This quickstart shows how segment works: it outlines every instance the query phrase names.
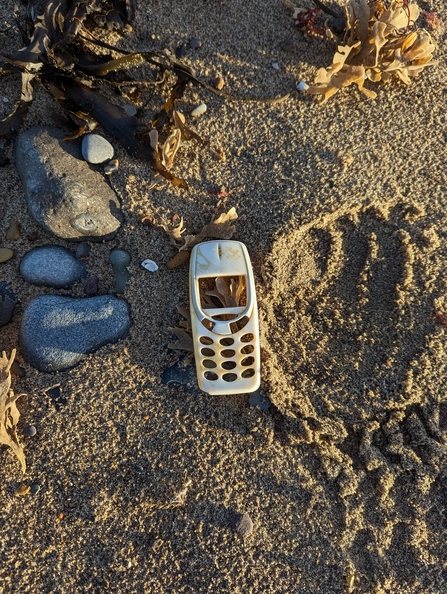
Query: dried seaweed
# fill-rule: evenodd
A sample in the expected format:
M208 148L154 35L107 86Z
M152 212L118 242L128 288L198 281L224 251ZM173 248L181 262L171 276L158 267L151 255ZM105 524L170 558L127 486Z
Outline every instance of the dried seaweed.
M51 0L42 15L36 16L33 1L25 2L28 14L25 28L18 24L25 46L12 54L0 56L0 75L22 72L22 95L13 112L0 123L0 136L13 136L19 131L32 100L34 83L38 82L47 90L76 123L76 133L65 137L70 140L91 129L91 121L96 121L109 133L115 137L131 155L148 161L156 174L163 177L179 188L188 188L185 180L178 178L169 171L180 144L190 140L204 141L198 135L187 127L184 120L175 110L175 102L181 98L188 84L198 85L226 99L272 103L284 100L287 96L270 99L256 99L240 98L220 92L197 77L190 67L174 57L171 52L153 51L130 52L110 45L98 39L94 33L98 26L111 31L130 32L135 9L135 0L96 0L90 3L83 0ZM149 86L164 85L169 71L176 79L163 106L152 119L152 126L160 132L164 127L168 131L161 155L149 134L151 131L143 121L127 114L110 97L112 91L125 94L122 89L129 85L135 90L127 92L127 97L138 95ZM123 72L145 64L151 65L152 80L136 80ZM115 58L111 53L105 55L103 50L122 54ZM101 54L95 52L96 48L101 48Z
M388 82L393 79L398 79L407 85L411 83L411 78L417 76L425 66L436 64L432 60L435 45L427 30L415 27L415 22L421 13L419 7L414 3L408 5L401 0L382 1L350 0L346 8L346 16L347 26L344 38L333 58L333 64L329 67L318 70L314 83L306 92L313 94L322 94L324 103L341 88L354 84L370 98L376 98L376 93L364 87L365 80Z
M16 455L21 464L24 473L26 469L26 464L23 450L18 440L15 429L19 419L20 415L16 405L16 400L24 394L15 395L11 387L11 375L10 371L15 357L16 352L14 348L9 359L4 351L0 360L0 443L9 446Z

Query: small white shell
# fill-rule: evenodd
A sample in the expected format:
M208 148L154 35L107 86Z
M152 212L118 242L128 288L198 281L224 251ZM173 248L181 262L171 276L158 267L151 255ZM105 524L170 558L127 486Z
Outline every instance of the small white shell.
M150 259L146 259L141 263L142 267L143 267L151 272L154 272L158 270L158 266L154 261Z
M205 103L203 103L199 105L191 111L191 116L193 117L197 117L202 115L207 111L207 107Z
M110 175L118 170L119 166L119 162L118 159L112 159L104 168L104 174L106 175Z
M273 62L275 63L272 63L272 68L276 70L279 70L279 64L277 62Z
M309 87L309 85L304 81L300 81L297 85L296 87L299 92L303 92L307 90Z

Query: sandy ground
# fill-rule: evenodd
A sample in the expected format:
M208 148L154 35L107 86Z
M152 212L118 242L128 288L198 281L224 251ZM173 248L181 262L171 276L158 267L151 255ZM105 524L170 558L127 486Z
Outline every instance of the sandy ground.
M132 278L125 293L134 323L127 339L98 351L73 370L52 375L35 371L18 355L27 377L15 378L14 391L28 394L19 401L21 416L18 433L24 446L29 470L23 477L17 461L3 445L0 450L0 592L259 593L360 593L441 594L447 590L447 542L445 445L447 426L447 330L431 318L436 311L447 315L446 282L446 36L437 36L439 66L426 69L409 88L401 84L378 85L374 102L350 87L321 107L315 99L296 94L278 105L227 102L199 88L189 88L179 106L187 112L204 100L209 111L191 124L211 145L182 147L172 171L188 180L189 193L165 185L150 190L151 172L148 164L129 157L113 138L121 167L111 180L121 200L126 222L113 241L93 244L87 270L100 278L100 293L114 292L114 281L108 254L116 246L132 255ZM168 270L164 264L176 253L162 229L139 224L140 214L183 215L188 232L196 232L214 216L234 206L239 214L235 239L245 242L251 254L257 283L263 352L262 390L274 403L267 412L248 406L248 396L211 397L192 388L163 386L160 374L183 355L166 347L173 337L167 329L180 321L176 306L187 301L188 268ZM296 32L288 10L277 0L139 1L133 33L120 41L117 35L108 39L130 49L159 49L199 38L203 47L184 58L207 80L222 74L228 91L243 96L277 96L287 93L299 80L312 81L317 68L331 64L335 44ZM82 283L69 292L30 286L19 276L20 259L34 246L52 244L74 247L38 229L27 208L19 176L12 162L0 171L1 245L13 248L16 256L0 268L1 279L9 280L20 299L12 322L0 332L0 350L16 349L22 313L34 296L49 293L83 296ZM24 125L52 125L53 101L40 89ZM0 117L7 115L20 91L17 77L1 81ZM233 512L246 512L254 521L254 534L243 540L230 530ZM192 481L183 507L159 509L180 491L188 478ZM37 496L15 497L13 491L20 483L41 485ZM11 219L21 222L22 236L8 243L3 236ZM45 390L59 383L66 402L57 408ZM14 2L4 0L0 24L13 22ZM447 12L441 0L423 3L447 22ZM2 48L20 47L19 35L1 35ZM157 92L148 100L147 120L163 103ZM154 275L139 266L144 258L154 259L161 267ZM223 185L231 194L221 201L208 191ZM36 437L24 437L22 428L30 423L37 427ZM37 230L40 238L31 245L25 236ZM212 150L223 149L225 161L218 160ZM12 144L2 143L12 160Z

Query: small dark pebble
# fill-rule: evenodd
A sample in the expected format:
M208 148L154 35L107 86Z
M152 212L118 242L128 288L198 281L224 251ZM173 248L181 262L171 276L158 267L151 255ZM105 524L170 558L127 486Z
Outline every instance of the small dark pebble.
M31 232L27 237L28 241L32 242L36 241L39 237L38 233L36 232Z
M251 519L247 514L242 514L238 513L233 516L232 521L232 530L244 538L251 534L253 530L253 523Z
M346 27L346 22L344 19L338 18L333 18L328 21L328 23L329 27L337 34L341 34L345 31Z
M175 53L178 58L181 58L186 56L188 52L188 47L184 44L182 44L176 48Z
M89 277L88 277L84 285L84 291L87 295L92 296L97 295L99 289L99 285L98 278L95 276L91 276Z
M29 425L24 428L24 434L28 436L32 437L36 435L37 431L36 427L32 425Z
M189 40L189 44L192 49L196 49L202 46L202 44L200 40L194 37Z
M77 245L75 256L79 259L84 258L85 258L89 256L91 250L90 246L86 243L82 242Z
M13 374L19 377L25 377L26 375L26 370L22 367L20 365L17 361L14 361L11 367L11 370Z
M290 39L285 39L280 45L280 49L285 52L290 53L294 51L295 49L295 45L294 41Z
M8 164L8 160L6 156L6 154L2 148L0 146L0 167L2 167Z
M30 491L32 495L33 495L37 494L40 490L40 485L38 484L32 484L31 487Z
M195 365L191 364L187 366L182 366L180 362L178 362L163 371L161 378L162 383L166 385L185 385L193 394L198 394L198 389Z
M67 403L67 399L61 394L61 390L60 386L56 386L46 391L48 392L47 393L51 398L54 404L57 411L60 409L60 405L66 405Z
M17 301L17 297L11 287L7 282L3 281L4 282L0 282L0 326L4 326L9 323L12 318L15 306Z
M266 396L258 392L255 392L251 394L249 398L249 402L250 406L258 406L262 410L266 410L271 406L271 402L270 399Z

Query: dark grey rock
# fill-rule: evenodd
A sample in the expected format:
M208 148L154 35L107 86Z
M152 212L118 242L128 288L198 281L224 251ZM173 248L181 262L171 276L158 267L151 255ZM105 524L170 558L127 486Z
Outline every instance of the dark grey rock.
M97 294L99 290L99 282L98 277L93 275L87 278L84 285L84 291L86 295L92 296L97 295Z
M126 285L131 276L130 272L127 269L128 264L129 266L131 260L131 256L125 251L117 248L112 250L109 257L113 267L115 275L116 281L116 292L120 294L124 293Z
M76 259L72 252L61 246L44 246L33 249L24 256L20 265L20 273L25 280L30 283L35 285L46 286L57 288L68 288L86 275L86 267L84 263Z
M197 380L196 369L194 364L190 364L186 366L176 362L174 365L164 370L161 376L162 384L175 386L176 385L184 385L191 392L195 394L199 392Z
M24 434L31 437L35 436L37 434L37 430L35 426L31 425L29 425L24 428Z
M75 253L76 258L80 259L82 258L86 258L89 256L91 249L89 245L86 243L82 242L80 243L79 243L76 249L76 255Z
M182 44L176 48L175 53L178 58L182 58L186 56L188 53L188 49L186 45L184 44Z
M20 333L20 344L24 358L34 367L41 371L50 372L68 369L76 365L88 355L106 344L115 342L127 334L132 324L128 303L124 300L111 295L104 295L93 297L76 299L69 297L53 295L44 295L36 298L30 303L23 315Z
M29 209L36 221L45 229L62 238L74 240L87 240L98 241L112 238L122 223L123 218L116 194L109 186L100 173L92 170L82 157L79 144L73 141L63 141L64 133L59 129L35 127L18 136L15 146L15 162L24 187Z
M198 39L194 37L189 40L189 44L192 49L197 49L202 46L202 42Z
M262 409L262 410L266 410L271 406L271 402L269 398L266 396L258 392L255 392L250 395L249 400L249 404L252 406L256 406Z
M51 399L57 411L59 411L61 405L66 405L67 403L67 399L62 393L62 391L60 385L57 385L47 390L47 392L46 392Z
M113 158L114 154L113 146L103 137L97 134L88 134L83 137L81 150L83 156L86 161L92 164L100 164Z
M251 534L253 530L253 523L250 517L246 514L236 513L232 519L232 527L233 531L240 535L240 536L244 538Z
M4 282L0 282L0 327L5 325L9 323L12 318L17 300L17 297L11 287L7 282L3 281Z

